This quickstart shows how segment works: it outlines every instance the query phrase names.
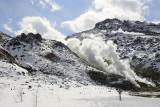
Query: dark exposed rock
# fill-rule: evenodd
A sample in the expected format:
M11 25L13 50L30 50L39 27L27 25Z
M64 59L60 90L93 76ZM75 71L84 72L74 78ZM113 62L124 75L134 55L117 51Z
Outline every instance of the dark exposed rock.
M158 52L155 56L155 58L160 58L160 54Z
M37 34L29 33L27 35L23 33L22 34L16 37L15 39L16 39L26 42L32 42L37 41L41 42L42 38L40 34L38 32Z
M88 73L88 74L94 81L103 85L106 85L112 87L121 88L119 89L134 91L134 92L137 91L135 92L144 91L160 91L160 88L156 87L153 87L151 86L137 81L138 83L141 87L141 88L136 87L130 82L126 80L124 80L126 79L122 77L117 75L112 74L108 75L110 74L106 74L103 72L91 71L89 72Z
M43 57L47 58L47 59L52 61L55 62L59 61L59 58L53 53L48 53Z
M5 50L2 48L0 48L0 59L3 59L9 61L11 63L16 63L17 65L17 63L14 57Z
M159 24L149 23L137 21L132 21L126 20L122 21L118 19L107 19L101 22L99 22L95 25L95 29L108 30L118 30L120 28L124 31L132 32L143 33L147 35L153 35L155 36L160 35L160 33L157 33L156 29L157 31L160 27L160 25ZM107 24L109 25L106 25Z

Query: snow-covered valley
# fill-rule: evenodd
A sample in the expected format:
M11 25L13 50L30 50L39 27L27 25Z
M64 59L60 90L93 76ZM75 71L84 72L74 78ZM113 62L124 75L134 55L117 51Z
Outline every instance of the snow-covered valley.
M122 95L122 101L119 100L119 96L118 92L114 89L108 88L109 87L93 86L86 86L74 88L59 88L58 86L50 85L44 85L44 84L40 87L36 86L29 89L26 87L23 88L23 94L22 99L23 97L23 102L20 101L19 92L20 88L18 86L5 88L0 90L0 103L1 107L34 107L36 99L35 100L35 95L37 95L37 107L129 107L159 107L160 103L159 98L150 98L142 97L130 96L127 92L123 92Z

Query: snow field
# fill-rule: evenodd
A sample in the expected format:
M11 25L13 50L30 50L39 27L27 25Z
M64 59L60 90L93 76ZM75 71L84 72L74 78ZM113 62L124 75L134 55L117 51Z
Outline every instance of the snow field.
M15 90L13 87L3 88L5 89L0 89L0 103L1 107L31 107L35 106L35 96L34 96L38 91L37 97L38 95L37 99L38 103L37 102L37 107L159 107L160 103L159 98L145 98L141 97L129 96L127 92L123 92L122 95L122 101L119 101L117 92L115 89L111 89L106 87L94 86L88 86L73 88L65 87L67 88L60 88L59 86L53 85L48 85L44 87L33 87L29 90L26 86L22 89L24 93L23 96L23 102L20 102L20 98L17 97L20 89L22 88L16 87L15 86ZM13 88L12 90L10 89Z

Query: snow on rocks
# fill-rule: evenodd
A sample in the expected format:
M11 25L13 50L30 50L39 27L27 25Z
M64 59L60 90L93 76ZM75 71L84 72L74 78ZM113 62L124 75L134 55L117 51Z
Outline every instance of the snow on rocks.
M87 71L94 70L94 68L90 67L66 46L60 42L54 41L55 40L50 40L42 39L39 34L35 35L31 33L27 35L23 34L11 40L7 40L2 43L2 45L11 55L15 57L19 64L29 72L29 73L37 75L37 76L41 74L52 75L53 81L49 80L46 76L43 77L46 77L46 81L50 81L50 83L54 84L58 82L60 80L62 84L67 84L71 82L72 81L77 81L74 83L78 85L82 84L85 85L89 84L93 84L93 82L90 78L87 73Z

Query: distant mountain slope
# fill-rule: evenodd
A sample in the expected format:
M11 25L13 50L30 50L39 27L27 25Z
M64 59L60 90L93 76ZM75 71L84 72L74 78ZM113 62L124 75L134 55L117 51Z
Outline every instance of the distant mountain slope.
M82 41L83 40L87 38L93 38L97 36L98 36L102 37L105 42L109 41L110 40L117 44L117 49L116 51L120 54L120 58L123 59L128 59L133 70L139 75L145 77L150 78L157 83L157 81L160 82L160 24L149 23L145 22L135 21L130 21L126 20L122 21L118 19L107 19L103 21L98 23L97 23L93 29L74 34L68 37L67 39L73 38L77 38Z
M12 37L2 32L0 32L0 41L3 41L5 39L11 39Z

